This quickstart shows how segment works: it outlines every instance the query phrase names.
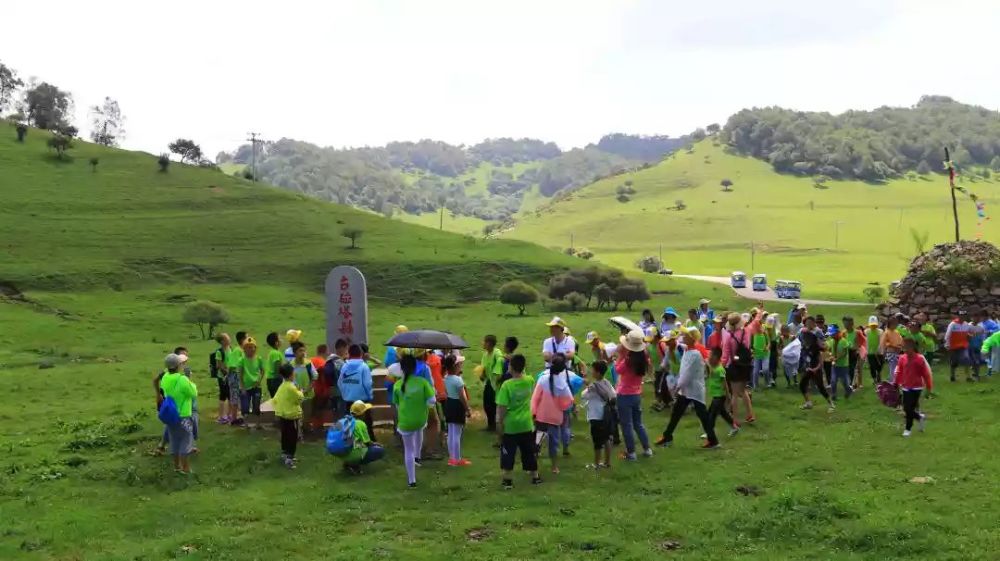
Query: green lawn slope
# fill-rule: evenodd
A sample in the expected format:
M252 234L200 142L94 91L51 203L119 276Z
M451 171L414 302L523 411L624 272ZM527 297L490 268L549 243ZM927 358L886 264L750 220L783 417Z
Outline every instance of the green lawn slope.
M25 143L15 143L12 129L0 135L0 237L6 249L0 257L0 281L15 284L20 290L121 289L182 280L213 282L278 283L319 290L326 270L337 264L356 264L368 274L371 294L405 303L443 296L449 300L493 299L497 283L518 276L542 282L552 271L581 263L528 243L484 240L413 226L241 180L219 172L173 163L165 174L159 172L155 159L148 154L109 149L78 141L70 153L71 161L59 161L45 148L46 132L31 130ZM363 230L356 249L340 234L346 226ZM95 173L87 163L92 156L100 159Z
M728 275L732 270L765 273L773 280L790 279L804 281L804 297L859 300L862 288L871 281L886 284L902 276L916 251L910 229L929 234L930 244L953 239L951 202L946 177L936 174L872 185L857 181L830 181L825 189L816 189L812 178L776 174L766 162L728 154L710 139L697 143L691 152L680 151L648 169L599 181L573 193L565 200L541 206L534 212L520 214L516 226L502 235L511 238L532 241L556 249L568 247L572 234L575 246L589 248L601 262L629 269L640 256L662 254L666 266L681 274ZM974 203L960 195L959 214L963 238L973 238L978 231ZM996 210L998 183L982 181L965 184L985 200L988 212ZM629 203L617 202L615 189L630 179L636 192ZM981 229L985 241L1000 238L1000 222L986 220ZM734 182L733 192L723 193L719 182L727 178ZM683 211L672 210L679 199L687 206ZM757 250L751 262L751 241Z

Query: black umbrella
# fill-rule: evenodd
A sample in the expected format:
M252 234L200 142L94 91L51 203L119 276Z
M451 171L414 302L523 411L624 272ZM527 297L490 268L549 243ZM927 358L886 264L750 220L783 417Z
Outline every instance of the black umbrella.
M385 343L387 346L403 348L430 349L439 349L443 350L458 349L467 349L469 346L462 338L450 333L432 330L415 330L398 334Z

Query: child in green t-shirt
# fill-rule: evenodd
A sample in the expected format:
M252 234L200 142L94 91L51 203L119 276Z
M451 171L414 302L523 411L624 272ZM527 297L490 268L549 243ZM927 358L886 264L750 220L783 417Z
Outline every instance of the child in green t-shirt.
M354 401L350 408L350 413L354 419L355 423L353 434L354 448L344 459L344 470L351 474L356 475L361 474L361 466L384 458L385 451L383 447L372 440L370 435L369 428L364 420L373 405L360 401Z
M257 343L252 337L248 337L243 345L243 356L240 366L240 405L242 414L245 419L251 413L256 416L257 423L253 425L247 424L247 428L259 428L261 415L260 405L262 392L261 387L261 380L264 375L264 359L257 354Z
M842 382L845 387L845 395L849 398L853 392L849 362L850 343L845 335L836 324L830 324L828 334L833 340L832 344L833 348L833 362L832 373L830 381L830 395L832 400L836 400L837 387L838 381Z
M765 329L759 328L758 332L754 333L751 338L752 362L753 367L751 385L751 389L757 389L761 374L764 375L765 384L772 385L773 381L770 372L770 353L771 343L770 338Z
M717 417L721 415L730 427L729 436L734 436L739 432L740 426L731 416L728 407L729 397L729 390L726 380L726 369L721 365L722 348L712 348L707 367L706 396L710 401L708 412L708 425L714 428Z
M511 376L499 389L496 400L497 408L497 430L502 432L500 461L502 473L502 485L504 489L512 489L512 472L518 450L520 450L522 469L530 473L532 484L539 484L543 481L539 478L534 432L534 424L530 406L535 384L533 380L524 376L526 362L523 355L517 354L510 358L509 365Z

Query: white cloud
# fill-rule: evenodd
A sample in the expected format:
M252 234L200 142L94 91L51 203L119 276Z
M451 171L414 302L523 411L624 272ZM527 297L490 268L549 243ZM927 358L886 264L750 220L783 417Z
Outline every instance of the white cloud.
M180 0L160 5L138 2L52 0L46 3L44 35L31 24L5 25L0 41L5 63L74 92L79 124L85 125L86 107L109 95L118 99L128 119L128 147L158 152L172 139L184 135L199 141L209 154L236 146L251 129L273 139L285 136L335 146L377 144L396 139L434 138L468 144L490 136L529 136L555 140L564 147L583 145L611 131L682 134L752 105L783 105L800 109L833 111L915 103L921 94L939 93L996 108L1000 79L991 38L1000 20L1000 5L986 0L954 0L946 6L930 2L820 2L707 0L697 3L654 1L423 1L253 2ZM38 8L27 2L5 6L5 21L36 21Z

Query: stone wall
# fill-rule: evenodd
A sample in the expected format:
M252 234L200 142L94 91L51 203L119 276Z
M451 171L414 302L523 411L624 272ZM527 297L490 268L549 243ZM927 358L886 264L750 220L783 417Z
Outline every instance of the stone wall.
M1000 312L1000 250L991 244L979 241L964 241L960 242L936 245L933 249L917 257L911 262L907 274L891 293L889 302L878 306L878 312L883 320L890 315L901 313L911 316L921 312L926 313L939 332L943 331L957 312L963 310L970 312L981 309Z

